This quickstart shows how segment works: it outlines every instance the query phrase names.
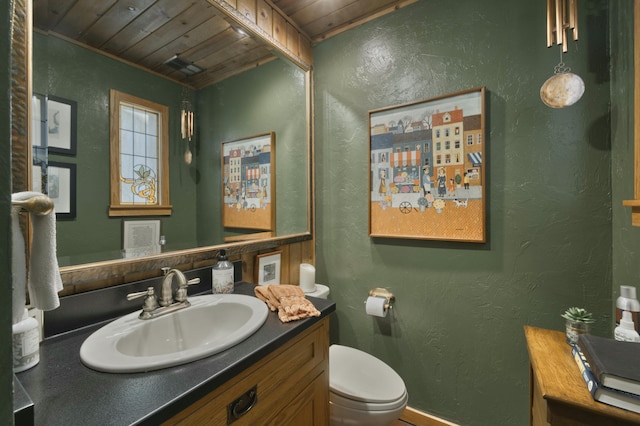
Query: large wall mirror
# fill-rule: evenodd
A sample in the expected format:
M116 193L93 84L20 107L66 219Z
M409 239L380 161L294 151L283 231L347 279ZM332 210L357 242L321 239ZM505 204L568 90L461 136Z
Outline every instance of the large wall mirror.
M58 256L65 285L77 285L97 280L118 282L125 276L158 269L163 266L196 265L198 261L214 258L219 248L227 248L233 255L311 239L311 85L310 68L304 61L292 61L291 51L261 40L255 31L243 34L241 22L221 12L213 0L177 0L164 8L156 2L146 2L147 7L139 9L124 1L102 2L83 0L53 4L45 0L33 0L32 84L34 97L38 102L71 101L77 105L75 153L45 149L47 163L74 165L76 177L72 190L75 194L75 216L60 217L57 223ZM171 214L162 216L109 217L110 184L109 133L109 89L113 89L169 107L169 161ZM223 190L221 164L221 143L266 132L275 132L275 217L275 229L268 233L246 229L229 229L222 226ZM135 220L159 221L164 244L160 254L128 258L123 248L123 224ZM180 113L184 100L191 104L195 118L195 134L190 143L182 138ZM31 170L36 182L44 169L35 154ZM48 123L35 122L31 129L49 133L51 116ZM193 161L185 161L190 152Z
M640 24L640 0L634 0L634 33L633 42L634 62L634 121L634 198L631 200L623 200L623 206L632 207L631 218L633 226L640 226L640 120L638 116L640 113Z

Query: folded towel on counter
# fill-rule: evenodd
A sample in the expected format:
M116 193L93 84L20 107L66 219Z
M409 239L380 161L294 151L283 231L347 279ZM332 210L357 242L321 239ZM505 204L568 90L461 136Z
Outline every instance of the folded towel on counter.
M29 293L30 303L37 308L46 311L53 310L60 305L59 298L57 293L63 289L57 258L56 247L56 223L55 210L45 215L31 214L32 231L31 246L27 282ZM22 201L41 194L37 192L21 192L12 195L12 201ZM13 236L17 238L17 234L22 235L17 218L19 211L13 208ZM20 257L20 252L24 256L24 240L22 251L13 243L17 250L14 254L14 264L25 263ZM15 296L15 293L22 290L17 286L21 284L20 278L14 275L14 280L18 279L14 284L14 298L21 295ZM26 274L21 266L17 273ZM25 307L23 301L21 309Z
M278 316L283 323L304 318L320 316L320 312L315 307L312 302L306 299L304 292L299 286L293 285L268 285L264 286L256 286L254 291L256 296L267 304L271 311L278 311Z

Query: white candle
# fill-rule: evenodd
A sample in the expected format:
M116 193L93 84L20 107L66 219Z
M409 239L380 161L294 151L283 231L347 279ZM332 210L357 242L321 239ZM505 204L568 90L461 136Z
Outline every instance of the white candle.
M300 286L305 293L309 293L315 291L315 269L313 265L304 263L300 265Z

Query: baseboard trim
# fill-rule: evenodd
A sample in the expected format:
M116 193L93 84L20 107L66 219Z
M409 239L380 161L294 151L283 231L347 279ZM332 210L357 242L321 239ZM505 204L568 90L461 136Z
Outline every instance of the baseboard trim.
M447 421L409 407L406 407L401 416L400 420L404 421L413 425L420 426L458 426L457 424Z

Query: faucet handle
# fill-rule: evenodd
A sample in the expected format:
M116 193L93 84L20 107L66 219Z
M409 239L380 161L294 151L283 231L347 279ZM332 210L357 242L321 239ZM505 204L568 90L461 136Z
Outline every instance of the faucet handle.
M199 284L200 282L200 278L195 278L188 280L186 283L187 287L189 285Z
M155 295L155 291L153 287L147 287L149 288L145 291L131 293L127 295L127 300L133 300L138 298L145 297L141 314L139 318L146 319L151 317L151 312L158 308L157 300Z
M148 287L148 289L143 291L131 293L127 294L126 299L129 301L146 296L153 296L155 295L155 291L153 287Z
M194 278L180 284L177 290L175 297L176 302L183 302L187 300L187 286L192 285L200 283L200 278Z

